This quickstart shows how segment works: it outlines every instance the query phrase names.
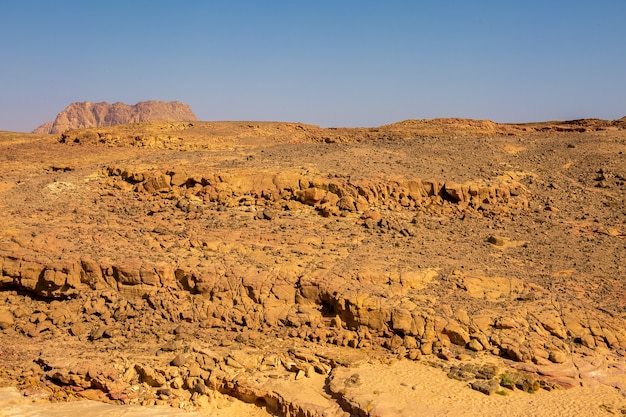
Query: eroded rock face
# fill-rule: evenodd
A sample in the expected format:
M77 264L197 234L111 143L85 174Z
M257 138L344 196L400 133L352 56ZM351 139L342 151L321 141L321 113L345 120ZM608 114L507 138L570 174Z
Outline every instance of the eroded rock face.
M154 121L195 121L196 117L188 105L179 102L151 101L146 101L131 105L119 102L111 104L104 102L97 103L85 102L72 103L68 107L58 114L54 122L48 122L35 129L32 133L45 133L54 134L73 129L77 129Z

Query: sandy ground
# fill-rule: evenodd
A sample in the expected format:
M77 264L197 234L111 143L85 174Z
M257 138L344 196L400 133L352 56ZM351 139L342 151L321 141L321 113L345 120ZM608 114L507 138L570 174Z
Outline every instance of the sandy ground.
M115 417L151 417L155 416L174 417L199 417L203 416L222 417L256 417L271 416L264 409L239 401L233 401L228 405L220 404L221 409L216 406L209 406L200 412L192 412L181 410L166 406L143 407L139 406L125 406L106 404L94 401L77 401L61 403L51 403L47 401L33 401L24 397L16 388L6 387L0 389L0 417L98 417L102 416Z
M340 370L347 378L357 374L359 382L352 390L347 389L344 396L347 400L365 404L370 416L436 416L497 417L504 416L587 417L621 415L626 414L626 397L617 389L598 381L587 381L586 386L550 392L542 390L532 394L505 390L506 394L488 396L467 388L466 383L447 378L441 370L414 361L400 361L391 366L382 364L365 364ZM261 408L238 401L233 401L227 406L210 406L199 412L188 412L169 407L118 406L90 401L77 401L65 403L34 402L24 397L15 388L0 388L0 417L57 417L67 416L94 417L103 415L116 417L169 416L185 416L196 417L205 416L224 417L245 416L258 417L271 415Z
M392 366L380 364L373 365L365 364L359 367L345 369L346 378L358 374L359 385L353 388L353 394L347 389L346 397L363 405L370 403L370 416L463 416L490 417L509 416L584 417L618 415L626 414L626 398L615 388L596 381L588 381L587 386L550 392L542 390L532 394L519 391L504 390L505 395L494 395L488 396L466 388L466 383L446 378L442 371L416 362L401 361Z

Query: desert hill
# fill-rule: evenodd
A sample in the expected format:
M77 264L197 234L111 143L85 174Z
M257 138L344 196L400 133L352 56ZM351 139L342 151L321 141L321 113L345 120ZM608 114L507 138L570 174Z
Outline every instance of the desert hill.
M32 133L47 133L54 134L63 132L70 129L74 129L116 125L152 121L195 121L196 117L188 105L179 102L151 101L140 102L134 105L129 105L119 102L111 104L105 102L93 103L87 101L72 103L57 115L55 121L42 124Z
M110 146L127 146L181 149L207 148L229 143L235 146L255 146L261 143L273 144L286 143L356 143L366 141L402 139L409 140L415 136L476 135L480 136L499 135L524 135L536 133L561 132L608 132L626 129L626 117L618 120L585 119L568 121L556 121L515 124L498 123L488 120L445 118L416 120L412 119L372 128L323 128L314 125L298 123L244 121L230 122L206 122L129 125L95 129L89 128L64 131L60 138L61 142L104 144Z
M461 119L407 120L373 128L326 128L298 123L262 122L149 122L71 130L55 135L0 133L0 376L1 384L17 386L24 394L57 401L88 398L106 402L213 409L242 400L279 415L340 416L359 415L412 416L417 409L428 415L564 415L592 416L626 413L626 281L623 261L626 257L626 135L622 121L583 120L520 124Z
M410 131L423 134L451 134L455 133L466 134L519 134L537 132L583 132L619 130L625 128L626 117L615 120L588 119L523 123L498 123L488 120L452 118L444 118L421 120L407 120L380 127L393 130Z

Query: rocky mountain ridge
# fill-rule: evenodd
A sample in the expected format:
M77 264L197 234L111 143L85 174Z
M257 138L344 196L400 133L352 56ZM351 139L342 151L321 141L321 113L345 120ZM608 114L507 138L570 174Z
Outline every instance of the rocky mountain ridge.
M88 128L154 121L193 121L198 120L188 105L177 101L170 102L150 100L131 105L119 102L111 104L105 102L93 103L88 101L72 103L57 115L54 122L46 122L33 131L33 133L56 134L72 129Z

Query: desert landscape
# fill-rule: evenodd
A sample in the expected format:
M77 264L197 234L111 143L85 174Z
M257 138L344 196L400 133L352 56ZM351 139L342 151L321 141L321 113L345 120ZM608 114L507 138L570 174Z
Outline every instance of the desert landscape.
M339 416L581 416L626 415L626 118L611 121L594 119L517 124L465 119L408 120L374 128L324 128L299 122L199 122L187 107L173 106L166 120L143 121L132 108L81 104L62 117L41 127L38 133L0 132L0 386L0 416L37 415L88 415ZM85 127L70 124L87 107L93 116L92 124L118 113L142 122Z

